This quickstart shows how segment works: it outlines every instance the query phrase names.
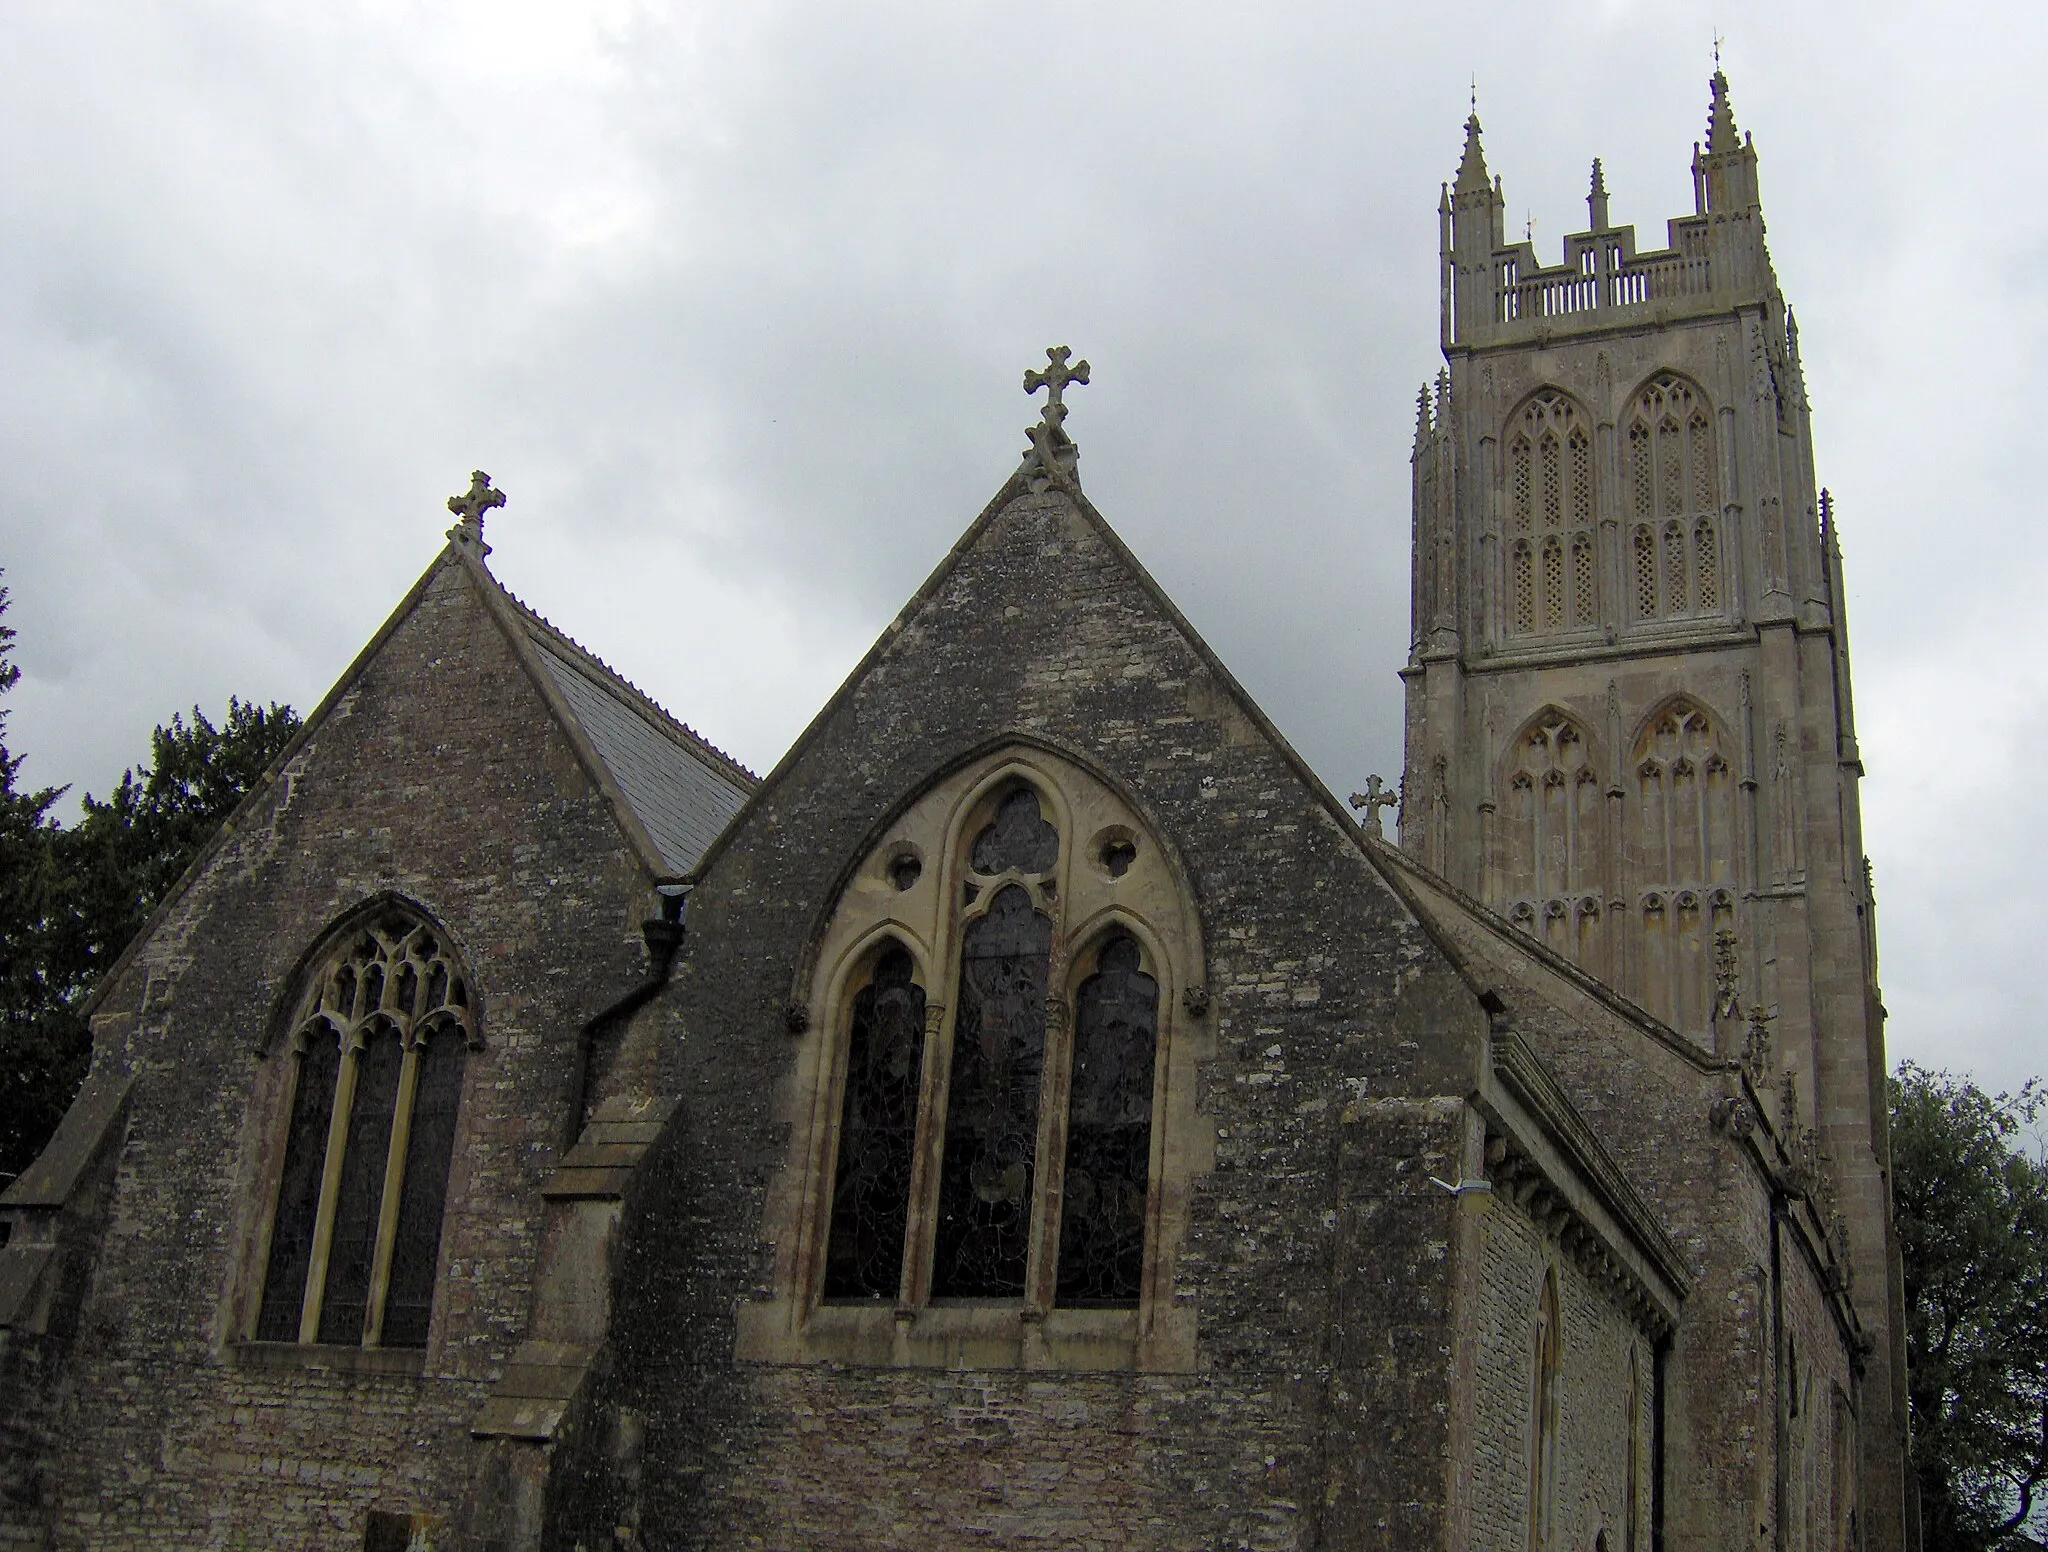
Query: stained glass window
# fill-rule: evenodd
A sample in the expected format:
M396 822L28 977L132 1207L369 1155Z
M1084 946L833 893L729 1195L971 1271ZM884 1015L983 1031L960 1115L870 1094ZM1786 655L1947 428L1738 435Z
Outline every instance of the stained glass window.
M403 1056L398 1032L388 1026L373 1032L358 1057L355 1092L349 1115L343 1163L334 1216L318 1336L321 1343L361 1343L378 1233L393 1116Z
M1020 787L1003 800L993 819L976 835L970 856L974 872L990 876L1014 869L1031 875L1049 871L1058 863L1059 831L1043 817L1037 793L1027 787Z
M256 1333L259 1340L293 1342L299 1337L306 1280L310 1265L334 1095L340 1067L339 1037L333 1025L321 1018L308 1029L305 1052L299 1057L292 1116L271 1235L265 1284Z
M1158 1010L1158 981L1141 970L1138 943L1127 934L1117 935L1100 951L1095 974L1082 983L1076 996L1057 1293L1061 1305L1131 1305L1137 1301L1142 1267Z
M1018 1295L1024 1292L1045 1044L1045 1019L1052 922L1034 908L1024 888L1013 883L997 892L986 915L971 923L964 938L940 1185L931 1292L937 1297ZM1029 797L1032 825L1008 833L1050 831L1037 816L1036 796L1020 791L975 842L975 867L983 872L1018 863L996 861L994 836L1004 827L1003 815L1021 812L1019 797ZM984 841L996 866L983 869Z
M877 959L870 982L854 999L848 1042L847 1070L823 1293L828 1300L894 1299L899 1292L917 1128L927 994L915 981L912 957L901 946L891 946Z
M381 1337L384 1346L423 1346L426 1342L465 1053L461 1029L444 1023L421 1046Z
M302 1046L255 1330L259 1341L297 1341L310 1304L318 1304L316 1336L321 1343L420 1346L426 1340L470 1020L467 988L434 931L396 909L356 929L320 968L305 996L298 1044ZM311 1268L325 1258L317 1299L309 1297ZM382 1303L381 1331L373 1311Z

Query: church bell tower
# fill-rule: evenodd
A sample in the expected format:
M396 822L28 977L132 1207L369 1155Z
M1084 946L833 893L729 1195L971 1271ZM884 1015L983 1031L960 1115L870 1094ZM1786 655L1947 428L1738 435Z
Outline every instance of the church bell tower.
M1553 951L1623 993L1713 1060L1748 1063L1826 1178L1869 1353L1861 1412L1864 1525L1872 1546L1905 1545L1903 1305L1888 1203L1883 1037L1871 889L1862 843L1841 562L1828 495L1818 490L1797 330L1766 251L1755 148L1736 128L1725 76L1714 73L1707 141L1693 153L1694 213L1669 221L1665 247L1639 252L1633 227L1612 225L1601 165L1593 162L1586 229L1566 236L1561 264L1544 267L1531 244L1505 238L1501 186L1486 168L1476 114L1468 120L1462 160L1440 203L1442 372L1420 395L1413 458L1413 569L1400 839L1403 848Z

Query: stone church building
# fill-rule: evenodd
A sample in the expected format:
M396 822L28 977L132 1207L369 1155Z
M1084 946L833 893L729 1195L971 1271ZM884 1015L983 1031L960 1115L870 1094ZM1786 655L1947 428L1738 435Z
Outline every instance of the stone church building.
M1382 839L1378 782L1352 812L1314 776L1082 493L1062 395L1087 369L1052 351L1029 453L777 766L757 780L504 590L488 570L481 477L443 549L103 984L89 1079L47 1152L0 1199L0 1548L1465 1549L1510 1552L1909 1549L1899 1268L1888 1208L1881 1021L1838 551L1816 478L1796 331L1766 256L1755 160L1717 73L1691 213L1651 252L1609 221L1600 173L1559 265L1508 239L1474 118L1441 210L1444 371L1421 400L1414 451L1413 616L1398 846Z

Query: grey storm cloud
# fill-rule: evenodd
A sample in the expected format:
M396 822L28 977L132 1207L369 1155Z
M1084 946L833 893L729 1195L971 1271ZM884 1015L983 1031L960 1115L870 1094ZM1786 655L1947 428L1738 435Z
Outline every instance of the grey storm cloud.
M1283 5L152 5L14 0L0 26L0 548L21 640L8 734L30 780L104 792L171 710L239 695L313 705L440 545L445 498L482 466L511 497L489 529L507 585L757 769L772 762L1016 463L1032 413L1018 380L1056 342L1094 363L1070 419L1089 493L1315 767L1341 792L1399 768L1413 396L1437 366L1436 210L1476 75L1490 163L1543 249L1581 225L1591 158L1648 246L1686 210L1717 26L1741 124L1756 135L1774 258L1801 325L1823 472L1842 514L1892 1051L2009 1083L2048 1065L2025 966L2043 933L2042 704L2048 643L2034 450L2047 305L2035 94L2048 23L2040 7L1618 3L1579 7Z

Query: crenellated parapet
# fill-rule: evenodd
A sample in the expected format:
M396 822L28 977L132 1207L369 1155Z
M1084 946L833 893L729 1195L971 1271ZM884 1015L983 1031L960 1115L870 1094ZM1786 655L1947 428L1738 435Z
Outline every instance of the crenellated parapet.
M1440 205L1442 268L1442 342L1445 348L1516 344L1555 334L1669 321L1767 301L1776 294L1776 282L1765 247L1754 145L1735 128L1725 75L1714 72L1707 141L1693 149L1694 213L1668 221L1665 247L1639 251L1634 227L1611 225L1602 164L1593 162L1587 229L1565 236L1561 263L1545 266L1531 241L1509 243L1504 234L1505 202L1498 177L1487 174L1476 113L1467 120L1465 149L1455 183L1446 185Z

